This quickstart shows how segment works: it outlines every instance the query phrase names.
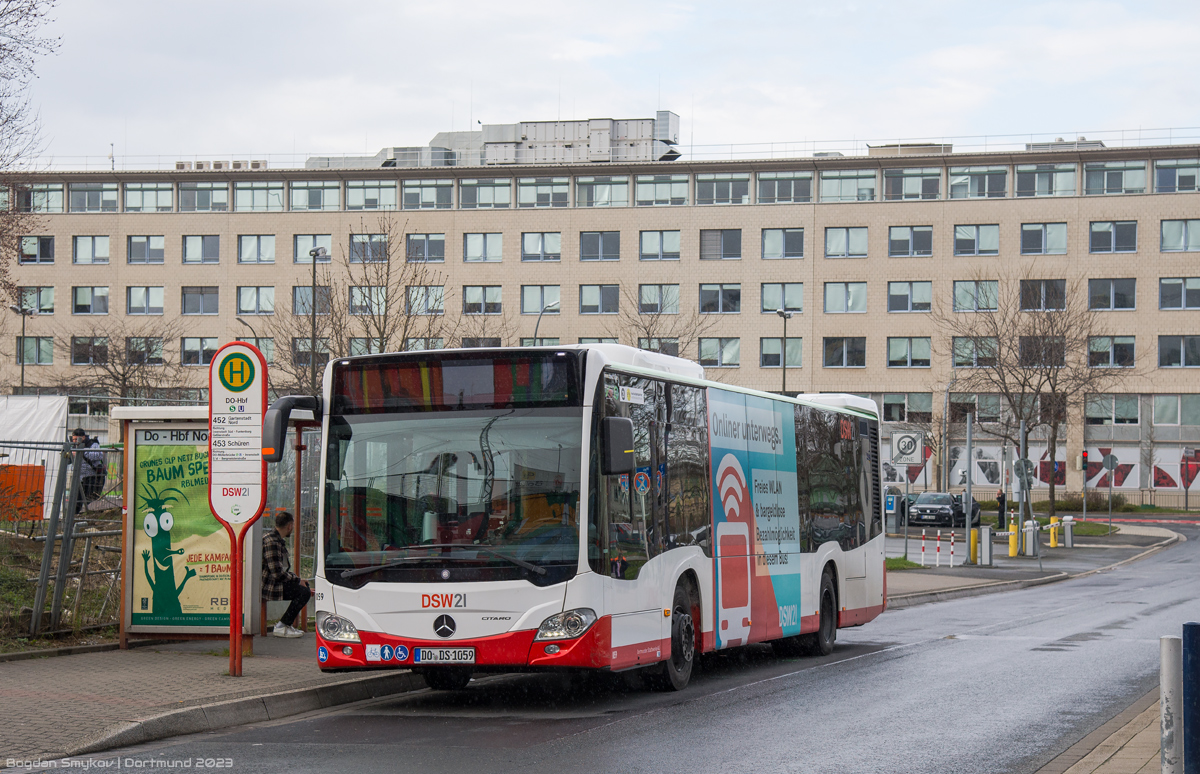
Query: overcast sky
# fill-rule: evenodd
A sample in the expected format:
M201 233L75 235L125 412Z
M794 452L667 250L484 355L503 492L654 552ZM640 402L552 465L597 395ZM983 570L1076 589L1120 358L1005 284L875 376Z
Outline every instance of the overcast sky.
M248 158L297 153L372 153L387 145L424 145L439 131L468 129L475 120L491 123L595 117L647 117L664 108L680 114L683 144L747 143L850 138L922 138L1200 126L1197 74L1200 56L1200 3L1190 0L999 2L936 0L794 0L782 2L445 2L262 0L60 0L50 32L63 38L59 53L40 62L32 97L40 109L48 156L106 156L113 142L117 156Z

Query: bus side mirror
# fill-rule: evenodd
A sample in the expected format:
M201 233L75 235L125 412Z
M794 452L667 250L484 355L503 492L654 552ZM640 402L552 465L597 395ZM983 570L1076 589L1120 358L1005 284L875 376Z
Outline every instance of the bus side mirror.
M603 439L602 472L605 475L631 474L635 469L633 423L631 419L622 417L604 417L603 422Z
M291 410L296 409L311 410L315 419L320 419L320 401L314 396L285 396L274 401L265 413L262 440L262 449L263 459L267 462L278 462L282 460L286 441L286 436Z

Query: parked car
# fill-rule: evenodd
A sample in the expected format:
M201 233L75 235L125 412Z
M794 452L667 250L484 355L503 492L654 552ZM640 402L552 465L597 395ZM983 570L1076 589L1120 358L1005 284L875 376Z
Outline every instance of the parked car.
M962 527L964 522L964 512L962 496L938 492L925 492L920 494L912 505L909 523L913 525L926 525L938 527ZM979 526L981 509L978 502L971 498L971 526Z

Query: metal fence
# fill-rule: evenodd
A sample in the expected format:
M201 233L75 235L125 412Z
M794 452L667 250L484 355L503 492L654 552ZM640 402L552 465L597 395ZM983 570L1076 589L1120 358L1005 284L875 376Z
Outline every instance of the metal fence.
M67 443L0 442L0 637L67 632L116 625L119 614L123 480L123 454L120 448L82 449Z

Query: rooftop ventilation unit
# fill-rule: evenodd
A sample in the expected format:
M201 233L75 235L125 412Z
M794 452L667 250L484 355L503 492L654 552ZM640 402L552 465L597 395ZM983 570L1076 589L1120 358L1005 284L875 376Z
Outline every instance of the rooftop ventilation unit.
M177 171L181 171L190 170L194 168L192 162L184 161L177 161L175 164L175 168Z

